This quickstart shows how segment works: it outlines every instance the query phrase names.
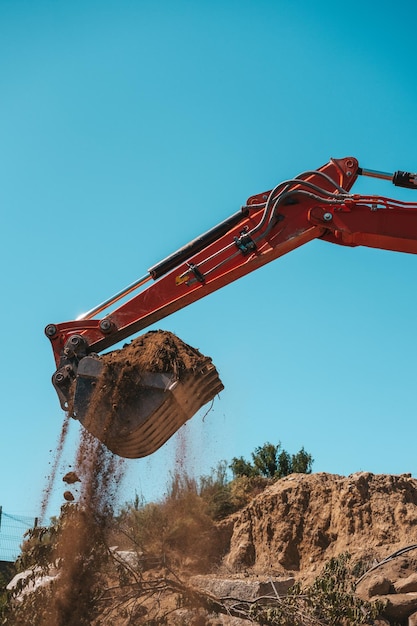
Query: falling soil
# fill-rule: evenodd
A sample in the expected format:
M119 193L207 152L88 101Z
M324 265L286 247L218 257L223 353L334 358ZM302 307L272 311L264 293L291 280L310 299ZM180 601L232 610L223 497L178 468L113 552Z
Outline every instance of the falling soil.
M62 524L53 559L60 564L60 576L55 580L53 594L49 596L50 604L45 610L41 626L86 626L91 624L97 611L95 599L101 588L104 564L108 555L105 539L106 530L113 517L113 511L117 498L120 481L123 475L123 461L112 454L86 431L82 430L76 463L77 470L70 478L82 482L78 502L64 505L61 512ZM63 495L68 502L75 499L71 491L66 491Z
M39 518L41 524L43 522L56 477L56 476L60 463L64 446L68 432L70 419L67 415L63 423L56 450L54 455L54 459L51 471L48 477L46 486L44 490L41 505L41 509Z
M77 454L75 468L64 475L63 482L73 488L62 493L66 502L61 508L60 527L51 561L59 566L59 575L52 584L52 592L44 596L45 601L37 609L37 626L90 626L97 615L97 599L104 586L104 566L110 554L105 539L114 516L113 514L124 469L124 460L115 455L84 427L81 432ZM170 333L162 331L149 332L135 340L121 350L116 350L100 357L104 367L99 382L99 393L93 397L87 419L94 422L98 409L103 424L103 409L107 409L104 415L105 430L113 420L113 407L123 407L133 398L137 403L137 372L173 373L179 381L212 361ZM42 517L45 512L60 461L68 429L68 417L64 422L51 474L42 502ZM179 458L183 459L185 442L181 439ZM223 388L220 381L216 378L217 392ZM26 615L22 622L16 621L19 626L25 622Z

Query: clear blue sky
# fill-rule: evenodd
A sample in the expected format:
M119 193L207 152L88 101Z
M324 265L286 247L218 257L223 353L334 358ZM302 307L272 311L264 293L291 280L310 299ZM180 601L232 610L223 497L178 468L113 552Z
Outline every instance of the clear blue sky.
M123 0L0 0L0 161L2 328L0 474L0 504L6 512L37 515L64 416L50 381L54 366L51 348L43 333L45 324L73 319L144 274L150 266L238 210L247 197L336 157L356 156L363 167L388 171L417 169L417 84L415 78L417 4L410 0L398 12L392 2L258 1ZM136 491L148 500L161 495L185 440L189 471L204 475L220 460L249 454L260 444L279 441L292 454L303 446L315 457L314 470L346 475L356 471L416 474L417 354L416 305L417 260L416 256L314 242L157 324L213 357L226 388L206 418L203 411L151 458L128 462L123 497L132 499ZM79 424L73 421L49 513L56 514L62 501L62 477L75 455ZM417 195L384 182L361 179L354 190L417 201Z

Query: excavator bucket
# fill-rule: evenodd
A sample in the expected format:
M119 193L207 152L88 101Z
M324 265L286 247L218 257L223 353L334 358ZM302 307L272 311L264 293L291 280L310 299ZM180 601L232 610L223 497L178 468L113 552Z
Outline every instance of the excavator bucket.
M133 341L123 348L101 356L89 355L80 360L72 391L72 401L69 406L69 413L81 422L85 428L115 454L127 458L140 458L151 454L159 448L188 420L202 407L213 399L223 388L216 369L211 360L170 333L163 331L153 331Z

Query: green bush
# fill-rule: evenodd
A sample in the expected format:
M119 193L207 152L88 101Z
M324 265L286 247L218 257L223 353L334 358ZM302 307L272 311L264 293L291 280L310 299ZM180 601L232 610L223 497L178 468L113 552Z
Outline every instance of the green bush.
M234 457L229 466L235 478L243 476L249 477L260 476L268 478L281 478L293 473L302 473L309 474L312 470L312 465L314 461L311 455L305 451L304 446L298 453L290 455L286 450L282 448L281 443L275 445L268 442L261 446L256 448L252 454L252 463L246 460L242 457Z
M303 588L299 583L293 586L286 597L281 598L278 605L263 606L256 603L250 608L249 616L261 624L272 626L306 626L324 624L331 626L358 626L364 624L372 624L376 618L382 614L385 604L380 601L370 602L364 601L354 595L353 568L349 568L350 555L345 553L336 558L332 558L325 566L321 575L316 578L312 585Z

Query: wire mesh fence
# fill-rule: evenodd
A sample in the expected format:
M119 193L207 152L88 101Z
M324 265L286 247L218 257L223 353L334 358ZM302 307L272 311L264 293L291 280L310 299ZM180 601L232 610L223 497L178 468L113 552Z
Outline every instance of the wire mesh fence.
M20 553L20 547L23 541L24 534L27 530L36 526L39 519L35 517L6 513L0 505L0 561L14 562Z

